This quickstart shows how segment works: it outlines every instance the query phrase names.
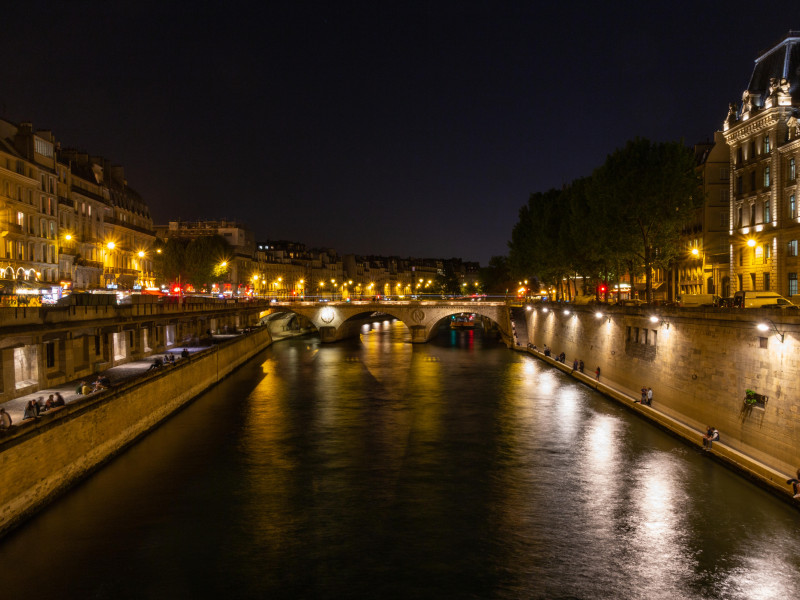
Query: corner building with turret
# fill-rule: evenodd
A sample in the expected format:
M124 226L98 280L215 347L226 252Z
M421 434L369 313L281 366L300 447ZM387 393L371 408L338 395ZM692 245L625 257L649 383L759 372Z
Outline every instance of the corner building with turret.
M730 149L730 250L731 293L743 290L770 290L788 297L798 294L800 219L798 208L800 197L797 178L800 157L800 31L791 31L783 40L757 57L749 84L742 94L741 105L731 104L723 126L723 134Z

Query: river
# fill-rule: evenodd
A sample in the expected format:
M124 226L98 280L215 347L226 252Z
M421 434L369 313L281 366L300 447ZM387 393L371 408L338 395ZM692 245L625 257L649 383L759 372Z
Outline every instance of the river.
M794 597L800 589L800 512L590 389L533 358L482 338L481 331L442 331L430 344L411 345L404 325L384 321L364 330L361 339L323 346L313 337L276 343L0 543L0 598L21 598L499 598L707 598L746 599Z

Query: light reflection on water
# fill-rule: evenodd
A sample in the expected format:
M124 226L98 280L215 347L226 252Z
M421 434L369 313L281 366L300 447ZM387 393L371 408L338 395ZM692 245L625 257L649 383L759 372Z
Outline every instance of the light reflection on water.
M405 598L791 598L800 587L800 553L797 549L800 514L693 450L537 360L484 341L479 331L445 331L429 345L411 345L404 325L385 322L362 333L362 341L323 346L311 339L283 341L215 388L1 545L0 564L19 564L20 557L35 555L42 564L56 564L71 576L49 582L22 568L5 573L3 597L116 598L211 596L234 598L398 597Z

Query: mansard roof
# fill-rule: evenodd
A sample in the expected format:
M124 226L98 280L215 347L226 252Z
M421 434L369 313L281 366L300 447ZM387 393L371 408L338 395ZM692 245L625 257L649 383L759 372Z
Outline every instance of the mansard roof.
M764 53L756 59L754 69L747 89L750 93L759 95L762 100L768 95L770 86L770 79L787 79L790 85L789 91L793 102L800 101L800 31L789 31L782 41Z

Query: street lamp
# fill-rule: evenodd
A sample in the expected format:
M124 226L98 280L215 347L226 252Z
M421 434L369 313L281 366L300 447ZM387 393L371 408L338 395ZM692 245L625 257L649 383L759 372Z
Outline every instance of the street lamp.
M770 325L774 332L779 338L781 343L784 343L784 333L780 332L776 325L773 321L769 319L765 319L766 323L762 322L757 324L756 326L760 331L765 332L770 330Z

